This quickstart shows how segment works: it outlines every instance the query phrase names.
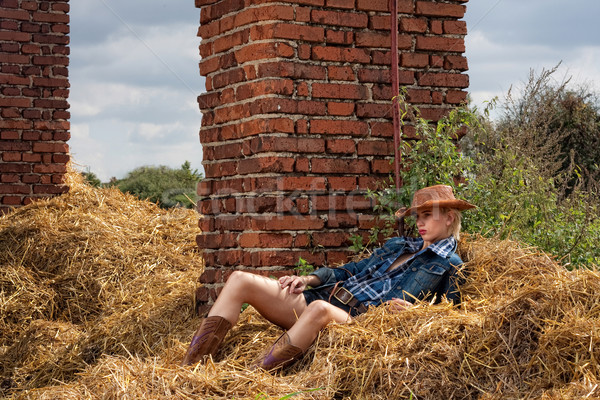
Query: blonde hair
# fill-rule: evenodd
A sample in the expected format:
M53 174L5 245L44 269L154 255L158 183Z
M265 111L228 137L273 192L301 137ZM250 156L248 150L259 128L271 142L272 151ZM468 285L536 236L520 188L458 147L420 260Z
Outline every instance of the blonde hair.
M454 218L452 223L450 227L449 228L449 233L454 236L457 241L460 240L461 223L462 215L460 211L456 209L446 209L445 211L454 215Z

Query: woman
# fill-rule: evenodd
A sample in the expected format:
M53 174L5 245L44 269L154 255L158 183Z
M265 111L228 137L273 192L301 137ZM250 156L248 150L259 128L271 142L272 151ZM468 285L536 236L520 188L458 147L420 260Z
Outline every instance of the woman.
M307 276L286 276L276 280L237 270L231 275L207 316L194 336L183 361L184 365L192 364L210 355L214 356L225 335L237 321L243 303L249 303L266 319L287 330L258 361L256 366L269 370L285 366L297 359L311 346L320 331L331 321L343 323L364 312L371 306L386 304L394 311L399 311L411 306L414 301L434 297L437 302L444 296L451 301L459 301L456 270L463 263L455 252L460 231L461 210L471 209L475 206L463 200L456 199L450 186L437 185L418 190L415 194L410 208L398 210L397 216L415 215L420 239L400 237L392 238L368 258L357 262L351 262L339 268L321 268Z

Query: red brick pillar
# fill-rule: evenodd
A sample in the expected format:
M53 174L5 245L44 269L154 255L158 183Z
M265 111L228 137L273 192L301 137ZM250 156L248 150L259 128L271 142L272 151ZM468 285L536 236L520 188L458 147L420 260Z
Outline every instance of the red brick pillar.
M200 136L203 149L206 177L199 187L202 234L196 240L204 252L205 268L197 294L202 312L215 299L219 289L234 268L275 276L293 267L300 257L316 265L333 265L348 260L349 235L365 233L373 224L372 205L363 195L392 172L393 146L390 65L390 17L387 0L303 0L273 3L257 0L195 0L201 11L200 73L206 77L206 92L198 98L203 115ZM465 14L465 0L428 1L398 0L399 15L400 85L408 88L408 101L419 106L425 118L437 120L452 107L464 101L468 84L467 61L463 56L466 23L458 20ZM405 130L405 138L410 138L411 130Z
M68 190L62 183L68 160L69 118L67 98L69 85L68 80L69 7L68 0L38 1L12 0L0 0L0 175L0 213L5 212L11 207L26 204L33 199L57 194Z

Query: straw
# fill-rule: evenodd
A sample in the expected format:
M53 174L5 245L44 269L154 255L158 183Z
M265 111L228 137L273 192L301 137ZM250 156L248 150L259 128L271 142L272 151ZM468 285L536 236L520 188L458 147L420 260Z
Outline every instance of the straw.
M548 255L521 243L464 235L459 251L465 263L461 305L420 303L402 313L392 313L383 306L374 308L348 324L330 324L299 363L275 374L250 369L253 362L283 331L262 318L251 306L243 312L239 322L228 335L214 360L186 368L179 365L187 346L201 319L193 314L194 294L202 268L202 259L194 245L199 215L186 209L165 210L115 190L88 187L72 172L69 177L70 192L54 199L35 202L0 218L0 396L19 399L277 399L289 397L307 399L579 399L600 398L600 273L597 268L569 271Z

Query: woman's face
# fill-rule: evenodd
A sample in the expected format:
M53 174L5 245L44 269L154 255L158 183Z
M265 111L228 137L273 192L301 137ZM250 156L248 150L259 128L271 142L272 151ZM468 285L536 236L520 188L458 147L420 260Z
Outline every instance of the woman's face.
M454 219L454 215L446 210L434 209L436 210L425 210L417 212L416 223L419 234L428 245L439 240L444 239L450 236L450 227L452 224Z

